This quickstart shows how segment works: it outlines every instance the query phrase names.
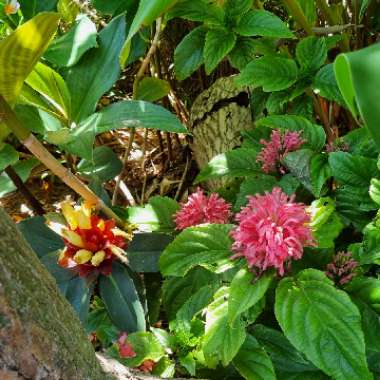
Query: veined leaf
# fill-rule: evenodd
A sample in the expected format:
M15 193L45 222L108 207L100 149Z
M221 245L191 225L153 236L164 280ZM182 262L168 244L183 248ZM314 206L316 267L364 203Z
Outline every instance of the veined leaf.
M214 25L212 24L222 25L224 20L224 12L222 8L214 3L211 3L206 0L179 0L167 14L167 19L171 19L177 17L192 21L200 21L209 24Z
M230 258L232 254L231 249L232 240L229 235L232 225L209 224L210 225L188 228L181 232L175 239L164 251L160 258L160 268L162 273L166 276L174 276L179 277L183 276L191 269L196 266L202 266L210 270L217 271L221 268L229 267L231 263Z
M254 60L246 66L236 79L237 84L241 86L250 85L257 87L262 86L265 92L280 91L288 88L298 80L298 69L295 61L291 59L270 56L265 56Z
M232 66L240 70L240 71L244 69L244 67L256 57L256 45L255 41L251 38L240 37L238 38L234 48L229 54L229 59Z
M243 15L238 24L234 29L235 32L243 36L261 36L275 38L294 38L294 35L282 21L282 20L272 13L264 10L252 10L247 13Z
M366 362L364 338L361 328L361 318L358 310L346 293L335 288L332 283L322 272L312 269L308 269L299 273L296 278L286 278L281 281L276 292L275 313L281 327L287 337L296 348L305 354L313 363L327 374L337 380L373 379Z
M327 58L327 49L326 44L324 38L320 38L313 36L309 36L300 41L297 45L296 50L296 56L299 63L301 67L304 71L314 71L320 68L325 62Z
M49 44L57 29L59 18L58 13L42 13L17 28L12 34L0 41L0 92L4 97L11 104L15 102L21 90L24 81L31 71Z
M140 81L137 91L136 98L142 100L153 102L158 100L166 96L170 91L170 84L166 81L158 78L152 77L146 77Z

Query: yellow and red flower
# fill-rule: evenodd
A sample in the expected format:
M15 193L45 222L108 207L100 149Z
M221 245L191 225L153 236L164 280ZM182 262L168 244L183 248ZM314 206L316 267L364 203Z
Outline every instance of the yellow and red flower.
M80 276L85 276L95 270L105 275L111 274L112 262L116 258L126 262L126 257L123 249L131 238L131 234L116 228L114 220L105 220L93 214L93 208L85 203L81 207L77 208L72 207L67 201L62 204L62 212L68 224L67 227L61 229L61 235L64 239L65 247L61 253L58 261L59 265L65 268L78 268Z

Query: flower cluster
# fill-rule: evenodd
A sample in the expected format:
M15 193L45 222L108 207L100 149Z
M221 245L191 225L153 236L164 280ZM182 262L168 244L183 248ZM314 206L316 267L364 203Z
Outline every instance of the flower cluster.
M301 139L300 132L294 131L288 131L282 132L278 130L273 130L269 141L264 140L260 140L260 143L264 146L260 152L257 157L257 162L262 163L262 170L266 173L274 173L278 172L281 174L285 174L285 168L281 164L284 157L287 153L294 151L300 148L305 141Z
M289 264L291 260L298 260L303 256L303 246L314 246L315 244L309 225L310 221L310 217L306 211L306 206L301 203L295 203L293 197L289 198L280 188L274 188L271 193L267 193L263 195L250 196L248 204L235 218L240 223L231 233L234 240L233 249L236 253L232 258L241 257L245 257L249 267L255 267L262 271L270 267L276 268L281 276L283 275L285 270L284 265Z
M353 259L351 252L339 252L333 257L333 261L327 265L326 275L336 283L336 284L343 285L347 283L353 279L357 274L358 265L359 265L357 261Z
M16 14L18 11L20 7L20 5L18 1L14 0L8 0L4 6L4 11L5 15L7 15Z
M217 194L213 192L208 198L199 187L196 192L189 196L187 203L181 205L181 208L175 215L176 230L182 230L189 227L207 223L215 223L222 224L227 223L231 215L230 209L231 205L228 203Z
M58 261L59 265L65 268L78 268L80 276L85 276L92 271L96 270L105 275L110 274L113 260L117 257L125 260L125 255L123 249L126 244L126 240L131 240L131 235L116 228L114 220L105 220L97 216L92 214L92 208L84 204L79 208L75 209L67 202L62 203L62 212L68 224L68 226L60 231L65 243L65 247L61 253Z

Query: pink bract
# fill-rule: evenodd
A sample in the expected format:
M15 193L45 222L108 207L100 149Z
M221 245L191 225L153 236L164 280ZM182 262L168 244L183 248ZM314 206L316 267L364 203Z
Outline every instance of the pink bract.
M309 225L310 221L310 217L304 204L294 202L294 196L289 198L280 188L274 188L271 193L267 193L264 195L257 195L249 197L248 205L237 214L236 219L239 223L238 227L232 231L231 236L234 238L233 251L237 253L232 258L241 257L245 257L249 267L255 267L262 271L270 267L276 268L281 276L284 275L285 268L285 264L290 264L290 260L298 260L303 256L303 246L314 246L315 244Z
M281 162L286 154L290 152L294 151L300 148L305 141L301 139L300 132L285 131L285 133L278 130L273 130L269 141L261 140L260 143L264 146L257 157L257 162L260 162L262 165L262 170L266 173L274 173L279 171L283 175L285 171L281 164Z
M189 196L187 203L182 204L180 210L175 215L176 230L181 230L193 226L206 223L212 223L223 224L227 223L231 215L230 209L231 205L223 199L217 194L213 192L208 198L199 187L196 192Z

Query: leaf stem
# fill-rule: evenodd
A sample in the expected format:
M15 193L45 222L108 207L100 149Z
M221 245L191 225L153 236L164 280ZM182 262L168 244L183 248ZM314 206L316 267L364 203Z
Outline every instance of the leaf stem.
M309 35L314 35L313 31L312 26L308 21L302 9L297 0L282 0L289 12L299 24L306 32Z

